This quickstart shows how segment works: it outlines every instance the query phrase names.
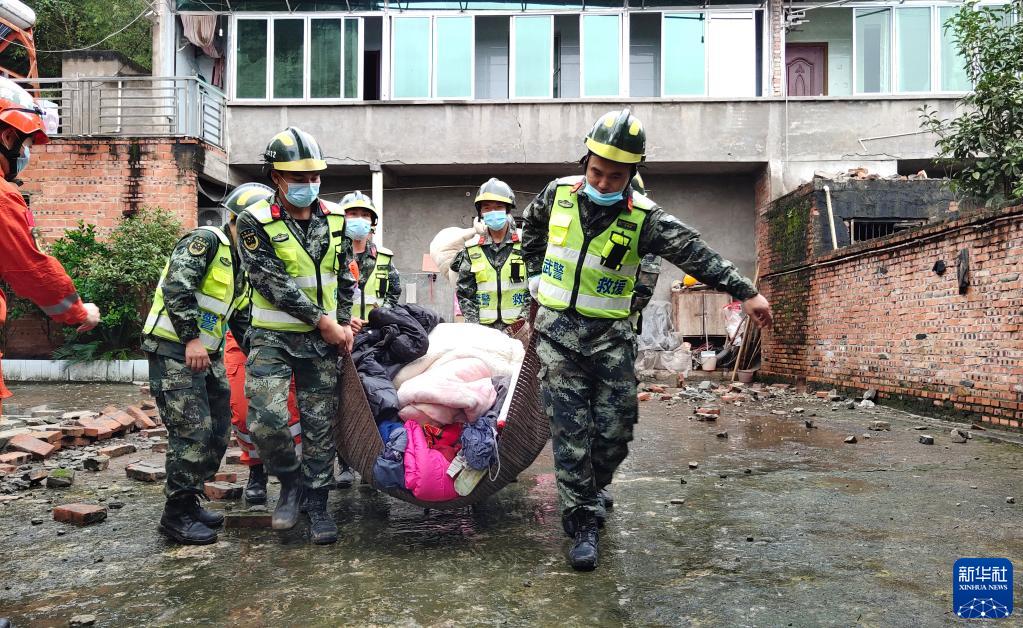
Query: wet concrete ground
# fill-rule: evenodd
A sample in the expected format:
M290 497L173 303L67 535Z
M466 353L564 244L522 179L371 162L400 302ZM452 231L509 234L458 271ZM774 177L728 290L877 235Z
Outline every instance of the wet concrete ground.
M236 625L240 626L433 625L927 626L961 623L951 612L952 563L961 556L1006 557L1023 566L1020 504L1006 504L1008 495L1023 503L1019 471L1023 463L1023 447L977 438L955 445L937 424L885 409L832 411L830 404L789 393L776 399L725 408L718 422L695 422L691 405L644 401L635 443L613 486L618 504L601 537L601 566L592 574L575 573L566 567L549 450L513 485L477 508L457 513L426 512L375 493L353 489L335 492L330 502L343 536L335 547L310 546L304 523L292 531L228 530L213 547L176 547L165 542L154 530L162 505L161 487L125 480L122 466L139 455L115 459L107 473L81 474L71 489L39 489L0 509L0 616L11 617L16 626L65 625L74 614L95 614L99 625ZM125 503L103 523L83 528L53 522L48 510L55 504L101 498ZM938 444L918 445L916 425L928 425ZM890 420L892 431L866 432L873 420ZM811 412L818 428L806 429L804 421ZM848 435L858 435L858 444L842 443Z

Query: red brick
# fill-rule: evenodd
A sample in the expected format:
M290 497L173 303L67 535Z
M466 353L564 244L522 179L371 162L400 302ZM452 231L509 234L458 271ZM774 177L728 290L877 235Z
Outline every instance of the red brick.
M134 419L134 424L136 428L141 430L155 428L157 427L157 423L146 414L139 408L135 406L130 406L125 408L125 412Z
M106 456L110 458L114 458L136 452L137 448L131 444L119 444L105 447L100 449L98 453L101 455Z
M109 439L113 436L114 431L110 425L105 421L99 418L85 418L76 420L76 424L84 428L85 436L99 440Z
M214 481L221 482L236 483L238 480L238 474L235 472L218 472L215 475Z
M93 441L85 437L65 437L62 441L63 447L81 447L90 445Z
M53 509L53 517L55 521L72 523L80 526L87 525L104 521L107 516L107 508L98 505L79 503L74 503L57 507Z
M153 427L155 428L145 429L140 432L140 435L146 438L161 437L165 437L168 433L166 428L160 427Z
M205 495L212 500L227 500L240 499L242 495L243 485L226 482L214 481L216 482L205 482L204 487Z
M18 468L17 466L10 464L0 463L0 475L8 475L14 473Z
M85 428L77 425L63 425L59 428L64 437L80 437L85 435Z
M150 400L145 400L140 403L139 407L144 411L150 412L156 410L156 407L154 402Z
M53 444L59 443L63 436L62 432L55 430L34 430L30 435L40 440L42 440L48 443Z
M111 416L121 411L118 407L112 405L108 405L101 410L101 414L105 416Z
M28 453L35 459L43 459L53 454L57 449L54 445L25 434L13 437L8 444L7 448Z
M241 464L241 449L230 449L226 451L225 464Z
M647 392L641 392L637 394L637 400L641 402L649 400L651 397L651 393Z
M162 442L156 443L151 447L151 451L155 453L163 453L167 451L168 445L166 441Z
M102 417L119 424L119 429L114 431L130 431L135 425L136 419L127 413L122 411L118 411L110 415Z
M646 390L652 393L659 394L667 392L664 387L660 385L649 385Z
M698 414L699 413L714 415L721 415L721 409L716 407L701 407L697 409Z
M31 454L24 452L19 451L15 452L11 452L0 454L0 463L19 466L23 464L28 463L31 459Z

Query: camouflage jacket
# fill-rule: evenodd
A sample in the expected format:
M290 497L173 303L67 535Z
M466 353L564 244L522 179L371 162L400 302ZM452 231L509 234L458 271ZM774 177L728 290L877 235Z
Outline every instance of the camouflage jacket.
M237 219L240 259L252 288L272 302L280 310L311 325L317 324L324 310L305 295L287 272L283 263L276 255L269 236L258 220L247 211L243 211ZM316 329L307 333L275 331L251 327L246 344L252 347L273 346L283 348L296 357L327 356L332 350ZM313 206L311 217L306 230L285 211L282 218L296 239L314 260L322 258L329 241L328 222L317 201ZM348 266L349 260L353 259L351 240L345 236L343 250L339 252L336 317L339 323L346 325L350 323L355 280Z
M142 346L144 350L177 359L184 359L184 344L199 337L200 310L195 294L202 282L211 264L217 261L217 254L220 243L216 235L206 229L195 229L183 237L175 246L170 255L162 289L166 313L181 342L177 343L148 335L144 337ZM234 271L235 297L240 295L248 288L236 252L231 261ZM229 321L230 328L234 334L243 333L247 327L248 314L235 312ZM223 230L230 240L230 231L225 224Z
M479 323L479 307L476 301L477 284L475 275L471 269L471 262L465 247L456 254L450 267L458 272L458 278L456 288L456 294L461 312L466 322L473 323ZM501 242L494 242L488 229L485 235L485 240L481 248L487 258L496 270L500 271L510 257L513 250L513 232L510 226ZM519 315L520 319L528 314L531 300L527 293L524 304Z
M359 288L362 290L375 267L377 256L377 248L369 243L364 252L355 254L359 269ZM384 306L392 307L398 304L402 292L401 279L392 257L388 279L388 289L384 299Z
M642 312L651 300L653 295L660 272L660 258L652 254L647 254L642 258L635 285L631 308L633 314Z
M652 254L662 257L710 286L727 292L739 300L745 300L757 295L757 291L750 280L742 276L733 265L708 246L696 231L655 205L648 213L639 236L638 251L641 256ZM571 310L560 312L539 308L534 328L554 342L585 355L592 355L631 341L633 331L628 319L601 319L585 317ZM557 187L557 181L550 183L524 210L525 225L522 250L529 277L540 275L547 247L548 225ZM626 200L607 208L590 203L584 194L578 196L581 225L585 235L592 236L603 232L618 215Z

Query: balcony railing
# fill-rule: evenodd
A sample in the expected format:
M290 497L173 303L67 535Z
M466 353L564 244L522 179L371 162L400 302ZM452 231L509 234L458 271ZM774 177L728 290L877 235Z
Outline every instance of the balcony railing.
M218 147L224 147L225 138L226 100L223 92L195 77L163 77L131 76L36 79L21 82L39 101L43 109L56 112L58 118L56 131L49 134L58 137L119 136L194 137Z

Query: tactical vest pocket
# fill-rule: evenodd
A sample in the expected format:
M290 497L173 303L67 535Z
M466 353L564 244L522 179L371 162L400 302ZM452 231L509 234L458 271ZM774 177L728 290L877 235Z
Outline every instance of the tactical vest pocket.
M219 300L225 300L228 295L233 283L233 275L230 271L218 267L214 267L203 286L203 292Z
M552 216L550 221L548 238L549 242L557 246L563 246L567 240L569 235L569 231L573 218L570 214L559 213Z
M615 270L620 270L625 256L629 251L632 238L624 233L617 232L613 232L604 246L601 252L601 264L606 267Z

